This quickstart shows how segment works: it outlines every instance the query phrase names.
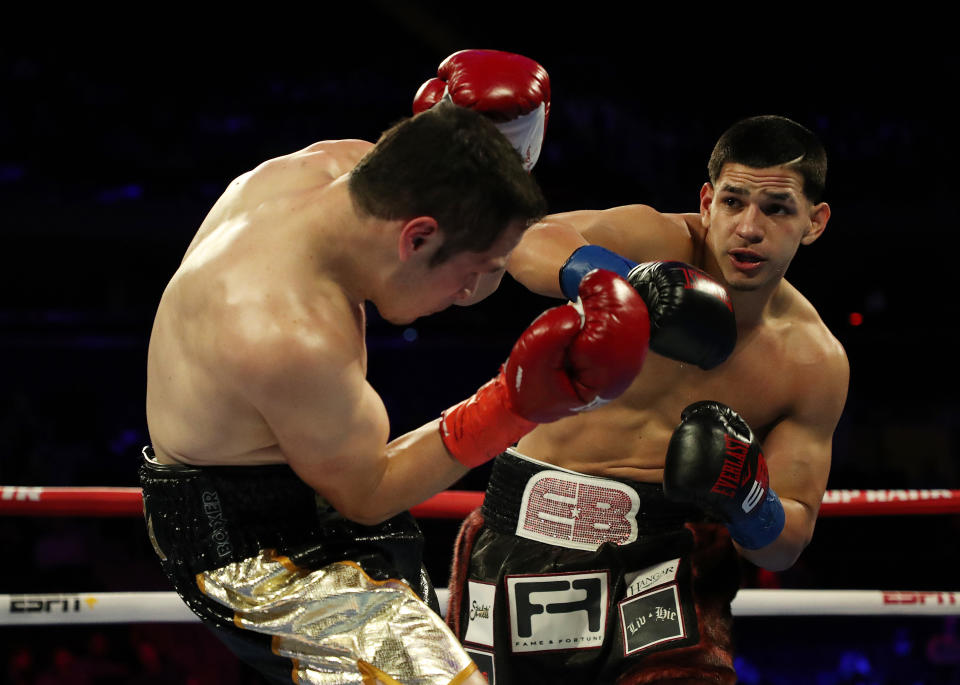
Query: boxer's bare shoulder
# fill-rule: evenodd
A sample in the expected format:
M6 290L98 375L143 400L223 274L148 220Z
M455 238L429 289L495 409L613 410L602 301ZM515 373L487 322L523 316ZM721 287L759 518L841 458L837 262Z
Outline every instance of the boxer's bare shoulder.
M795 397L823 410L836 423L844 405L849 377L849 364L844 348L823 321L816 309L794 286L784 280L770 303L770 327L777 333L780 364L796 369L795 378L801 387L796 390Z
M200 243L227 224L233 225L239 219L247 220L255 213L285 213L285 209L300 209L312 195L323 190L335 180L348 173L374 147L370 142L356 139L320 141L295 152L269 159L233 180L208 213L187 250L185 257L190 255Z
M273 430L252 396L259 391L269 398L278 369L288 370L298 364L311 369L357 369L358 380L350 373L321 380L317 386L345 394L366 392L362 304L351 300L308 254L309 236L321 229L325 218L339 206L326 191L372 147L362 140L320 142L294 153L267 161L233 182L208 215L161 299L148 357L148 416L158 457L193 463L269 463L283 460ZM305 379L302 369L289 372L294 378ZM346 388L338 388L337 381L345 379Z
M247 210L259 206L261 203L323 188L355 167L362 157L374 147L371 143L360 140L332 140L318 142L292 153L266 160L253 169L234 180L222 197L236 209Z
M363 305L351 302L335 282L319 278L307 293L284 279L256 288L242 286L244 267L237 267L235 280L228 274L212 281L203 270L187 270L172 281L158 314L158 321L178 330L176 335L155 335L148 358L148 416L159 453L168 452L175 460L198 464L243 464L280 462L307 449L306 441L312 441L312 451L336 452L333 444L319 444L352 432L351 420L363 421L362 434L386 441L386 413L365 380L366 362ZM209 289L221 294L218 298L204 295ZM288 436L293 446L281 445ZM290 435L308 425L301 435Z
M304 174L308 177L327 177L331 180L346 174L374 147L371 142L355 139L319 141L295 152L263 162L254 172L273 174L282 174L287 173Z

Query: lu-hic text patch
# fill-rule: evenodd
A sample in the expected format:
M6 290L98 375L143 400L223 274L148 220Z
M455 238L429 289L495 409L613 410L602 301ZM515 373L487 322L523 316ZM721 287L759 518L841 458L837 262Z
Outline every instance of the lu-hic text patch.
M682 612L676 584L671 584L664 587L636 595L619 603L619 608L625 656L635 654L666 642L687 638L687 631Z

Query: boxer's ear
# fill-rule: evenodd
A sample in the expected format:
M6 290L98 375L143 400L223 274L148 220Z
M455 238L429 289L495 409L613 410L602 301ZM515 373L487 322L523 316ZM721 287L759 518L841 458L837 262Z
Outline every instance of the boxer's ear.
M823 202L811 207L810 214L810 224L801 239L801 244L808 245L814 242L823 232L831 214L830 206L827 203Z
M709 228L710 218L710 212L712 203L714 196L714 189L712 184L708 182L703 184L700 193L699 213L701 218L701 223L705 228Z
M398 255L401 261L406 261L439 238L439 229L437 221L432 217L422 216L408 220L401 228L398 241Z

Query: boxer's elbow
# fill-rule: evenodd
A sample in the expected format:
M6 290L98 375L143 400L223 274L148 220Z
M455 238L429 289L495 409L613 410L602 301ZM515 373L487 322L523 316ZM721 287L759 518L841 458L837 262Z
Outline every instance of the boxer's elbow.
M575 250L587 244L586 240L570 226L561 222L546 220L527 230L519 245L511 252L507 264L507 270L515 280L534 293L548 297L563 297L559 279L560 268Z
M759 550L741 550L741 554L753 564L771 572L779 572L789 570L796 562L806 545L800 547L778 544L779 540Z
M400 512L383 506L382 501L378 503L377 498L371 497L369 498L353 498L336 503L332 503L334 507L342 516L355 523L366 526L371 526L379 524Z

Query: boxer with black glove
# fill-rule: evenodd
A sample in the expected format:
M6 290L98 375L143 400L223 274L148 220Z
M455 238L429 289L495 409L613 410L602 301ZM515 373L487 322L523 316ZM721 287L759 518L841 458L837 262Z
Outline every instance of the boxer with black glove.
M651 316L650 350L672 359L695 364L706 371L718 366L732 353L737 339L736 323L730 299L724 287L701 269L677 261L636 263L598 245L586 245L573 252L561 268L559 276L561 289L568 299L575 299L578 285L585 274L596 268L609 270L626 278L644 299Z
M745 549L758 549L772 543L784 529L785 515L779 497L770 487L766 462L759 443L747 423L730 407L714 401L700 401L689 406L682 412L681 422L672 435L666 455L663 486L665 496L673 501L693 503L724 521L734 540Z
M763 115L737 121L721 135L710 154L697 205L680 212L661 212L640 200L609 208L568 208L529 227L505 267L516 281L540 296L577 299L580 280L593 269L605 269L626 278L645 301L651 320L650 357L633 385L608 407L539 427L494 463L482 508L464 521L455 550L448 619L478 664L487 663L499 683L556 682L598 683L704 682L736 684L730 605L740 585L741 558L772 573L790 568L811 541L830 469L833 435L845 403L850 374L844 349L811 303L785 276L799 249L819 239L832 212L824 197L827 153L814 132L784 117ZM571 628L585 606L573 583L596 588L586 597L602 612L578 634Z
M536 61L518 54L494 50L474 50L458 51L445 59L438 68L438 76L423 83L414 97L413 110L415 114L428 109L445 98L456 104L479 112L490 118L521 155L525 168L531 170L539 158L550 108L550 81L546 70Z

